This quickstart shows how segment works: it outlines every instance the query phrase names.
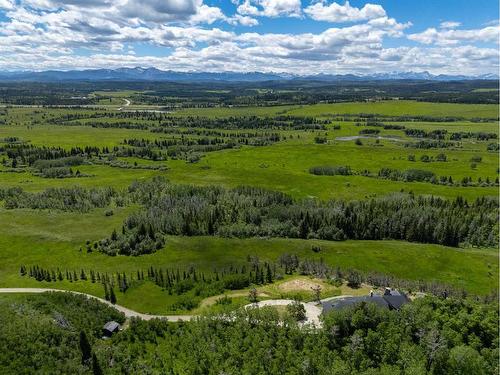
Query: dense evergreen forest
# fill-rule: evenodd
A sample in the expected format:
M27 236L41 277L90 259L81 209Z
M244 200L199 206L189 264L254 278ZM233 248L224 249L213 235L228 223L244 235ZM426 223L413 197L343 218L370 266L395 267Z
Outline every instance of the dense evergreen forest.
M119 206L132 203L141 204L143 208L133 213L126 219L121 228L96 244L100 251L110 254L138 255L151 253L163 247L165 234L190 236L203 235L215 235L240 238L255 237L280 237L342 241L347 239L368 240L394 239L425 243L433 243L456 247L460 245L473 246L495 246L498 241L498 199L483 197L469 203L460 197L453 200L402 193L375 199L355 201L332 200L328 201L296 200L285 194L252 187L241 187L233 189L212 186L204 187L171 184L161 176L148 181L132 183L127 191L118 192L110 188L51 188L39 193L28 193L19 188L0 189L0 199L4 200L5 208L55 209L85 212L91 209L108 207L113 203ZM342 168L338 173L348 173Z
M99 242L99 249L109 254L126 254L137 255L158 250L158 238L163 234L188 235L216 235L241 238L258 236L266 237L315 238L330 240L361 239L395 239L427 243L436 243L448 246L457 246L462 243L474 246L495 246L498 239L498 200L490 198L481 198L469 203L459 197L453 201L437 198L415 197L410 194L403 194L364 201L333 201L324 202L309 200L296 201L284 194L256 188L242 187L230 190L219 187L201 187L172 185L160 177L149 182L132 184L129 191L134 200L143 204L145 208L129 216L119 232L115 232L107 239Z
M482 91L476 89L498 89L498 82L494 80L470 80L445 82L418 80L333 81L316 81L312 78L302 80L253 82L211 82L203 83L185 82L112 82L93 82L77 81L56 83L26 82L0 82L0 102L17 105L97 105L110 99L104 93L97 97L88 95L97 90L126 90L143 91L134 95L133 101L151 105L162 105L170 107L200 107L241 105L246 106L259 105L312 104L322 102L363 101L367 99L396 97L431 102L474 103L498 103L498 91Z
M42 295L22 296L4 296L0 300L0 373L11 374L59 373L90 374L330 374L346 375L355 374L462 374L473 375L498 373L498 303L467 299L461 300L432 297L419 298L397 311L381 309L371 304L363 304L326 314L321 329L301 328L292 316L280 314L269 308L236 312L230 320L225 316L200 318L195 321L178 324L157 320L148 321L132 320L130 326L107 340L100 339L102 326L109 320L124 321L123 316L108 307L84 297L57 293L46 293Z

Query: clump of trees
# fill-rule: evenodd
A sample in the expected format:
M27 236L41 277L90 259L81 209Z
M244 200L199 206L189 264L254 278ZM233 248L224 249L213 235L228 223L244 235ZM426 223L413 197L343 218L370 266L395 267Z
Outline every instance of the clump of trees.
M381 132L380 131L379 129L375 129L367 128L368 129L363 129L359 131L359 134L362 135L377 135Z
M391 311L379 308L373 304L362 303L339 311L335 310L324 317L323 328L312 331L301 327L292 319L280 317L276 311L268 308L243 310L234 314L230 320L210 317L177 325L162 321L147 321L133 320L128 331L111 338L111 345L101 346L102 351L97 350L97 358L103 363L112 363L113 367L107 367L111 373L168 372L172 367L195 373L238 373L243 369L250 374L279 374L285 371L289 373L322 374L420 373L451 375L458 374L496 374L498 369L498 343L497 336L498 304L467 300L426 297L405 305L401 311ZM151 351L152 344L162 350Z
M407 143L406 142L404 146L410 148L424 149L443 148L447 148L456 147L458 143L439 140L429 140L425 139L417 142Z
M27 192L18 187L4 189L0 188L0 199L5 201L4 206L8 209L24 208L37 209L54 209L66 211L87 212L92 209L97 208L103 208L109 206L114 198L118 198L119 194L113 189L108 187L102 188L94 188L88 189L76 186L67 188L50 188L41 192Z
M42 294L25 295L14 299L3 299L0 303L0 373L5 374L59 373L90 374L102 374L104 366L98 359L102 334L102 328L105 323L112 320L122 324L125 320L124 315L116 310L94 299L85 296L66 293L47 292Z
M112 236L102 241L101 250L114 249L110 253L120 253L122 243L132 243L136 246L121 253L139 255L142 251L151 252L154 247L141 247L141 243L151 244L165 234L194 236L199 235L216 235L241 238L258 236L300 238L316 238L330 240L361 239L369 240L392 239L456 246L463 243L475 246L496 246L498 235L497 199L484 197L469 203L461 197L454 200L448 200L432 197L417 197L403 193L364 201L331 201L295 200L284 194L256 188L244 187L229 190L219 187L202 187L171 185L159 179L149 183L136 184L130 190L135 199L144 204L145 208L132 214L125 220L120 233L114 232ZM428 178L426 172L417 170L405 175L412 181Z
M309 173L316 175L327 175L331 176L338 175L352 175L352 172L350 166L316 166L309 169Z
M406 135L410 137L423 138L428 138L432 139L441 140L445 139L446 133L447 135L447 130L445 129L439 129L428 131L426 131L422 129L405 129L404 131Z
M410 169L402 171L396 169L386 168L382 168L378 173L378 178L388 179L396 181L398 180L402 181L411 182L432 182L436 180L436 177L434 173L428 170Z
M115 229L110 237L99 242L99 250L109 255L139 255L152 253L162 248L165 244L165 240L163 235L154 230L151 224L139 223L137 226L131 225L124 226L121 233L117 233Z

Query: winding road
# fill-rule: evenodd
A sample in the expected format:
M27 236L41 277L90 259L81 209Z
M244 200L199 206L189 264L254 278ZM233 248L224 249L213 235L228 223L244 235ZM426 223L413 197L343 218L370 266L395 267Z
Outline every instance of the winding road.
M116 309L124 314L126 318L139 318L144 320L159 319L165 319L172 322L188 321L196 317L196 315L155 315L140 313L122 306L110 302L104 299L88 294L80 292L66 290L47 288L0 288L0 294L5 293L33 293L56 292L63 292L86 296L86 297L95 299L103 303ZM322 311L321 307L317 304L313 302L303 302L306 314L306 319L302 324L313 324L317 327L321 326L320 316ZM271 306L285 306L294 302L293 300L287 299L276 299L274 300L266 300L244 306L245 308Z
M125 100L124 106L120 107L116 110L121 111L122 111L124 107L126 107L130 106L131 102L130 100L123 98L124 102Z
M133 318L131 317L139 318L144 320L159 319L166 319L173 322L186 321L193 319L196 316L192 315L153 315L141 313L135 311L127 308L110 302L106 300L89 294L73 291L64 290L47 288L0 288L0 293L33 293L56 292L65 292L80 295L84 295L88 297L88 298L92 298L112 307L121 312L128 318Z

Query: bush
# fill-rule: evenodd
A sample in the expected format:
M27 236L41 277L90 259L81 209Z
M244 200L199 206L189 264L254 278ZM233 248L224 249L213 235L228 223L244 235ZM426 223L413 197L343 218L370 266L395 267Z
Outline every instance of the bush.
M362 277L360 273L356 271L352 270L350 270L347 275L347 285L352 288L359 288L361 285L362 281Z
M179 299L175 303L170 306L171 309L175 311L178 310L184 310L188 311L198 307L199 303L199 299L191 296L185 295L183 295L179 297Z
M286 306L287 313L295 320L298 321L304 321L306 318L306 313L304 305L300 302L296 300Z
M318 144L323 144L327 143L327 138L325 137L316 136L314 139L315 143Z
M234 290L243 289L249 286L250 285L250 281L247 275L241 274L236 274L232 275L224 276L223 283L225 289Z
M327 175L331 176L338 175L352 175L352 172L350 166L316 166L309 169L309 173L316 175Z
M436 156L436 160L442 162L446 162L447 160L447 156L443 153L441 153Z

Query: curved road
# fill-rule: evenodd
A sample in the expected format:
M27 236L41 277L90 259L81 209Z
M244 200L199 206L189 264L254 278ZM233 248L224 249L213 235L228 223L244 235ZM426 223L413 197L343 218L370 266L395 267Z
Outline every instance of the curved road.
M106 300L89 294L73 291L56 289L46 288L0 288L0 293L33 293L56 292L66 292L74 294L83 295L87 296L88 298L92 298L112 307L121 312L128 318L136 317L145 320L149 320L157 318L160 319L166 319L173 322L185 321L190 320L196 316L190 315L153 315L140 313L135 311L116 304L112 304L112 303Z
M65 292L84 296L95 299L107 305L112 307L121 312L128 318L132 318L133 317L145 320L158 319L165 319L172 322L188 321L196 317L196 315L153 315L141 313L135 311L119 305L110 302L104 299L88 294L74 291L48 288L0 288L0 293L33 293L56 292ZM303 324L312 324L317 327L321 327L320 317L322 310L320 306L313 302L302 302L306 312L306 320ZM276 306L285 306L294 302L293 300L287 299L277 299L273 300L266 300L244 306L246 308L253 307Z
M131 103L131 101L127 99L123 98L121 98L125 101L124 106L121 107L116 110L121 111L122 111L124 107L128 107Z

